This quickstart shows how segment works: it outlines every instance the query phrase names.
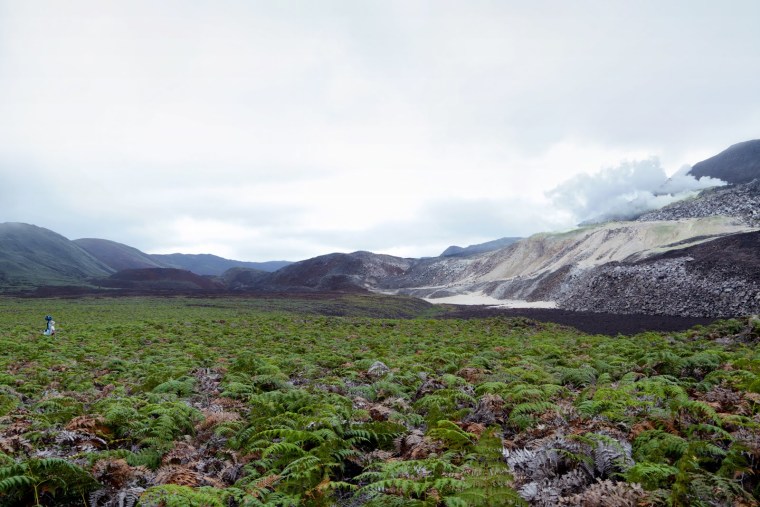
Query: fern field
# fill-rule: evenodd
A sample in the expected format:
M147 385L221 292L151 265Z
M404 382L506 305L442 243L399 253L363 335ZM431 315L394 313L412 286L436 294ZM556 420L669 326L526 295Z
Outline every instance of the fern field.
M750 318L731 320L679 333L646 333L633 336L585 335L571 329L522 319L441 320L385 300L364 299L311 302L232 299L20 299L0 298L0 506L401 506L754 506L760 497L760 321ZM55 317L59 334L49 338L41 334L46 313ZM413 319L378 318L404 311Z

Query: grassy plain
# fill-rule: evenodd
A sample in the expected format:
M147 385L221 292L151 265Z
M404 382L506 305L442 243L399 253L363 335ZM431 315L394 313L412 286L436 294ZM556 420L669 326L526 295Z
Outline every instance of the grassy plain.
M339 505L758 505L760 448L760 322L739 318L679 333L645 333L634 336L585 335L568 328L521 319L436 319L441 311L408 299L347 296L332 299L158 298L0 299L0 505L178 506ZM46 313L57 319L58 334L52 338L41 335Z

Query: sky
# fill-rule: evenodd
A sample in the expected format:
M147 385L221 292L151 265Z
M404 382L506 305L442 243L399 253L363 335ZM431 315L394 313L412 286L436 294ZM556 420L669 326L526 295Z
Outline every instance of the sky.
M661 205L715 182L694 181L685 168L736 143L760 137L760 3L756 0L577 0L490 1L406 0L163 0L0 0L0 222L25 222L48 228L70 239L98 237L126 244L148 253L207 253L244 261L299 260L333 252L369 251L410 257L435 256L451 245L465 246L504 237L570 229L583 220Z

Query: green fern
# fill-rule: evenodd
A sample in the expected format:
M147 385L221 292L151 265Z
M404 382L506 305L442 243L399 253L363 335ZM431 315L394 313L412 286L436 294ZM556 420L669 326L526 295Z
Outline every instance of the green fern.
M393 504L401 498L409 505L428 505L433 506L450 501L456 502L455 496L468 486L464 480L455 478L455 475L461 473L461 469L447 460L439 458L429 458L424 460L414 460L390 462L379 462L371 464L365 472L356 477L357 481L367 484L360 488L357 493L360 497L369 499L368 505L384 505Z
M687 450L689 445L688 441L683 438L661 430L649 430L643 432L637 437L633 443L634 458L638 461L645 461L655 463L667 463L672 464L679 460Z
M595 383L599 372L594 368L590 366L584 366L577 368L571 368L561 367L557 369L558 375L559 383L563 385L570 385L574 387L584 387Z
M228 495L224 492L215 488L207 487L191 488L186 486L174 485L164 485L154 486L146 490L140 497L138 506L143 507L226 507L225 499Z
M0 418L12 412L18 405L18 398L10 393L5 393L1 391L0 392ZM3 387L0 384L0 391Z
M139 409L138 413L142 416L145 423L136 430L136 435L141 437L140 444L164 452L170 449L175 439L182 435L194 435L194 424L202 418L200 412L182 402L163 402L161 403L149 403Z
M45 399L36 404L34 408L37 412L41 413L46 420L52 423L66 423L74 417L83 413L83 403L69 396L59 396Z
M427 433L429 437L443 441L447 447L451 449L462 450L472 446L475 435L466 432L454 423L447 420L438 420L434 428L430 429Z
M626 480L633 483L640 483L646 490L650 491L662 488L668 488L673 481L678 471L676 467L666 464L647 461L637 462L623 474Z
M170 393L175 395L178 397L185 397L190 395L193 391L193 387L196 382L195 378L186 376L175 379L170 379L156 386L152 391L155 393Z
M559 411L559 407L554 403L547 401L538 401L534 402L522 403L513 408L509 416L509 423L514 427L523 430L535 424L537 420L536 416L543 414L549 411Z
M35 506L40 505L40 495L43 490L54 498L58 503L64 503L73 499L80 498L89 491L95 489L100 486L87 471L77 465L60 458L31 458L25 461L10 463L0 466L0 500L7 499L22 505L28 503L33 500Z
M461 491L455 494L453 498L462 502L463 506L480 506L484 507L509 506L522 506L527 504L512 487L513 481L508 466L503 457L503 447L500 428L494 426L488 428L475 443L470 454L466 456L463 478L466 484Z
M348 437L360 437L364 441L356 441L354 445L364 450L377 448L378 449L388 450L393 448L394 440L404 433L407 429L404 425L391 421L372 421L361 424L353 424L347 434Z

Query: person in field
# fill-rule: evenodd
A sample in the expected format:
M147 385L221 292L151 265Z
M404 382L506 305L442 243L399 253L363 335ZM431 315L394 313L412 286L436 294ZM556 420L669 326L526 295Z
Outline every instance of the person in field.
M46 322L47 320L47 325L45 331L42 333L47 336L51 336L55 335L56 331L55 330L55 322L49 314L45 318Z

